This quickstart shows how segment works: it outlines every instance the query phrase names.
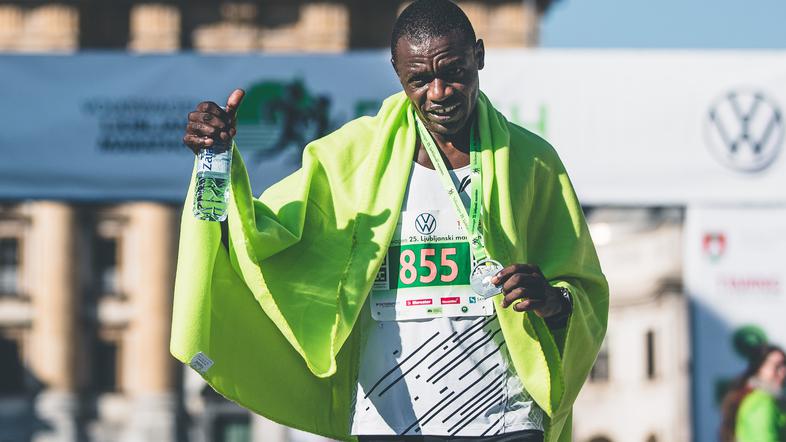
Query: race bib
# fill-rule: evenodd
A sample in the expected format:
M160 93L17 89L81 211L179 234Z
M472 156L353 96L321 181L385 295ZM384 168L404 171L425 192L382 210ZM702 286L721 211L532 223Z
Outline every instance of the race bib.
M439 210L402 212L395 238L391 243L386 256L374 282L370 297L372 318L379 321L397 321L441 317L476 316L489 316L494 312L492 301L477 296L470 286L471 255L465 231L454 216L445 216L441 219Z

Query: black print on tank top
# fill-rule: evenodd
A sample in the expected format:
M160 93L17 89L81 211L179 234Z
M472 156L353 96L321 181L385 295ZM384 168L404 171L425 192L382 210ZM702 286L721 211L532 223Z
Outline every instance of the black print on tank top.
M471 182L471 176L467 174L460 182L458 190L459 193L463 193L467 187L468 187Z
M504 341L497 345L496 349L471 366L472 362L469 358L499 335L501 330L495 316L478 318L471 327L460 333L456 332L442 339L439 331L429 337L409 355L379 378L366 394L365 399L373 394L381 397L394 387L403 385L399 381L413 377L417 379L423 377L425 381L438 386L445 381L445 376L449 373L460 373L457 385L443 385L433 405L415 419L400 435L420 433L420 426L433 422L439 422L443 425L447 425L450 436L455 436L478 417L494 408L504 407L507 399L505 388L506 372L499 372L499 363L495 364L479 375L477 367L501 350ZM497 434L503 430L502 417L485 429L482 435ZM396 377L390 376L396 372L402 373Z

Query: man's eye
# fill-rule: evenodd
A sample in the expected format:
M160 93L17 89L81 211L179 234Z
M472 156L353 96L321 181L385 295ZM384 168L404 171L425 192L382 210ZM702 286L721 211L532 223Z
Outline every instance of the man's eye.
M464 69L462 68L455 68L448 71L448 75L451 77L459 77L463 75L464 73Z
M419 88L424 86L428 83L424 80L422 79L412 79L414 80L410 80L410 84L412 87Z

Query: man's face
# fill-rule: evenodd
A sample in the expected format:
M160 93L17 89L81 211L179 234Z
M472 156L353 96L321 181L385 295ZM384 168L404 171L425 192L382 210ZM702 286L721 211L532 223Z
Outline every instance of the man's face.
M445 136L456 134L463 129L474 111L479 89L478 71L483 68L484 58L483 41L479 40L473 45L455 33L446 36L431 38L421 42L414 42L405 37L400 40L396 47L396 60L394 67L404 90L428 129L433 133Z

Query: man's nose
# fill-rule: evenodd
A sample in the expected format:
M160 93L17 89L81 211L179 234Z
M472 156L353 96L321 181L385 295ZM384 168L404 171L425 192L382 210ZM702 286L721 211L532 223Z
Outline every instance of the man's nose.
M429 85L428 93L428 97L429 101L435 102L439 102L443 101L452 95L454 89L448 85L445 81L439 78L435 78Z

